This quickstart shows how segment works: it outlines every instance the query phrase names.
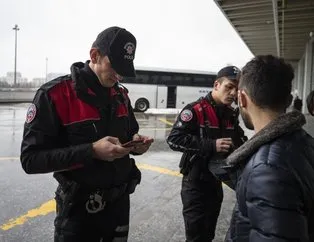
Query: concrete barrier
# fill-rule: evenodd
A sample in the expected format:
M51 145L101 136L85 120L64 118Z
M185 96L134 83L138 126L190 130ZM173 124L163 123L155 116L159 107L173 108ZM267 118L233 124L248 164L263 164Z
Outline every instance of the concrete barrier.
M37 88L0 88L0 103L18 103L31 102L37 90Z

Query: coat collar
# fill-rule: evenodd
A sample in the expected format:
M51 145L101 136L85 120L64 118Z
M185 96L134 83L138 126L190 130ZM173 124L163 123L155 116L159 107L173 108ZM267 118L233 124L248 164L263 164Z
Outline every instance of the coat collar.
M305 118L303 114L297 111L286 113L281 115L267 125L261 130L257 133L249 140L237 149L231 154L226 158L226 164L233 166L240 163L244 162L256 152L261 146L274 140L281 136L294 131L301 129L306 122Z

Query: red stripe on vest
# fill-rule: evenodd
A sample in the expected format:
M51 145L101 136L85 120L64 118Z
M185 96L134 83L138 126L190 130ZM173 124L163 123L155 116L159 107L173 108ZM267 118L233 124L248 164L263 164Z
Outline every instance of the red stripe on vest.
M128 110L125 104L124 103L120 103L117 108L117 109L116 113L117 117L128 116Z
M117 108L116 112L116 116L119 117L128 116L128 108L126 103L124 102L125 103L120 103ZM126 92L124 88L119 88L121 93L122 93L124 100L128 100L127 92ZM113 97L119 94L117 92L114 88L111 88L110 91L110 96Z
M63 125L70 125L68 124L89 120L99 120L100 118L98 110L94 107L84 102L77 98L76 93L74 89L72 80L67 81L59 83L48 92L49 95L55 107L59 117Z
M205 114L209 123L208 125L211 127L219 128L219 121L215 111L214 107L208 103L205 99L202 99L200 102L193 106L193 108L197 116L198 124L201 125L205 125L205 122L204 113L205 111ZM230 120L223 120L224 123L226 128L234 128Z
M200 103L204 110L207 117L207 119L209 123L208 125L212 127L219 127L219 122L216 113L214 109L206 100L207 99L202 99ZM203 116L203 113L202 114Z
M198 103L194 106L193 107L193 108L195 112L197 117L198 125L203 126L204 126L204 118L202 108L200 103Z

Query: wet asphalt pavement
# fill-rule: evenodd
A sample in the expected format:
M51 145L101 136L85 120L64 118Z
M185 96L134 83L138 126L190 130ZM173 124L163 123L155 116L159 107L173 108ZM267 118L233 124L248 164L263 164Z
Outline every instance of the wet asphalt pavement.
M21 167L19 159L20 147L25 117L28 104L16 104L14 105L0 105L0 192L1 196L0 203L0 242L14 242L18 241L31 242L53 241L53 221L55 216L53 198L57 183L52 179L52 174L32 175L25 174ZM140 133L153 137L155 141L149 152L141 156L135 156L136 160L142 172L142 181L131 198L131 208L129 242L135 242L184 242L184 227L181 213L182 207L180 197L181 178L178 174L178 164L181 154L170 150L165 141L176 115L150 115L139 113L135 115L140 125ZM228 226L231 213L235 199L233 191L225 186L224 191L224 200L216 232L216 242L222 242ZM305 127L309 133L314 136L314 118L308 118L308 123Z

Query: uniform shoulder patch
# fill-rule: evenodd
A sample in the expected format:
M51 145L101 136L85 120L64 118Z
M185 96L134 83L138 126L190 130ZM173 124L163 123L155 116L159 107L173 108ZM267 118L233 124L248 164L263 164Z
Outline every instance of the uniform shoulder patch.
M180 117L182 121L187 122L188 122L193 118L193 114L191 110L187 109L186 109L182 111Z
M35 104L31 104L28 109L27 112L26 119L26 123L31 123L34 119L36 115L37 110Z

